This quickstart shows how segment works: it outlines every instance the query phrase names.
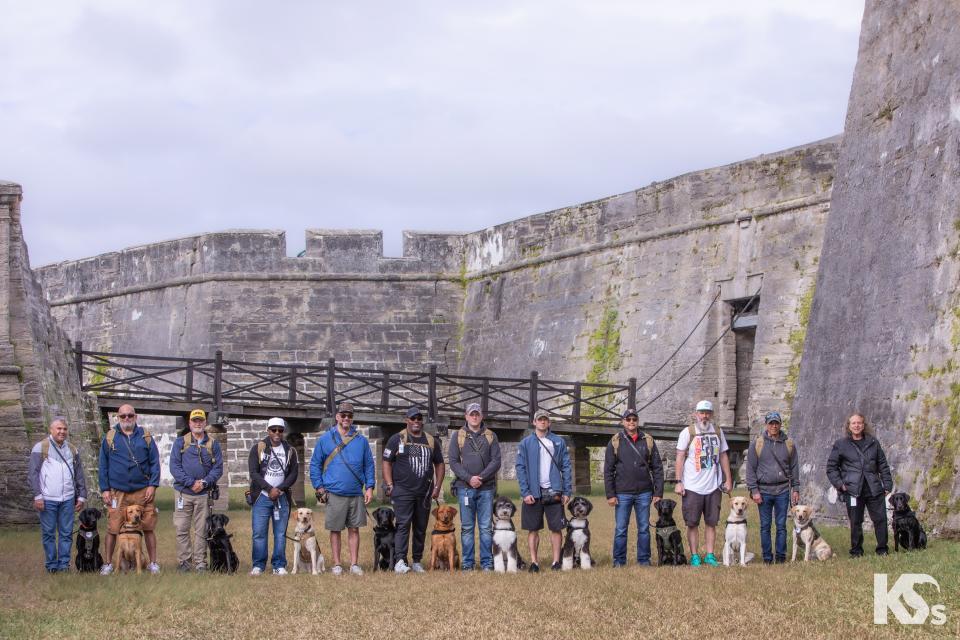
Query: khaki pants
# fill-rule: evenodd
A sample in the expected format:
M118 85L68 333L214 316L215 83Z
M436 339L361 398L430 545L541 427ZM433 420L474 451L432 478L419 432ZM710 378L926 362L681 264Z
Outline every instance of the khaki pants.
M190 565L192 561L193 568L206 567L206 520L210 512L210 500L207 494L195 496L177 492L175 496L174 525L176 532L176 548L178 565ZM191 532L193 536L193 546L191 554Z

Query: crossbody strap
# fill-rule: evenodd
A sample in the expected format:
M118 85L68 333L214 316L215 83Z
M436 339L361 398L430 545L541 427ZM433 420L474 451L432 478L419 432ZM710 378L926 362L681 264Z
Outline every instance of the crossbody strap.
M68 469L70 473L75 492L77 491L78 487L75 473L72 465L65 460L55 443L51 441L54 446L53 447L58 456L64 464ZM76 462L76 456L74 456L74 465Z
M552 462L557 469L561 476L561 483L563 479L563 472L552 452L550 450L544 443L543 445L542 439L535 435L539 444L550 456Z

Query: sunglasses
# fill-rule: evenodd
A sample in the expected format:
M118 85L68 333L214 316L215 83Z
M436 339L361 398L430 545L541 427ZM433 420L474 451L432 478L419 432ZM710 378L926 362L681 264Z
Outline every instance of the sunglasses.
M201 418L197 417L198 418L191 418L190 421L193 422L204 422L205 420L205 418Z
M423 420L423 416L418 414L407 418L413 421L418 421L422 422Z
M628 417L624 419L627 422L638 422L638 418L636 417Z
M344 418L348 418L352 419L354 415L353 413L340 413L339 415Z
M126 419L135 418L137 414L133 413L128 413L130 414L118 414L118 418L121 419Z
M271 427L267 429L269 430L268 431L272 433L282 433L285 429L281 427Z

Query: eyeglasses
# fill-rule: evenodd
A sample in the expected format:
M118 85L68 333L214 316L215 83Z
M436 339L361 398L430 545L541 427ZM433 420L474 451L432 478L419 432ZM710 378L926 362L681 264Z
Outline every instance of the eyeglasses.
M343 418L345 418L352 419L354 415L353 413L340 413L339 415Z
M418 414L410 417L407 419L414 421L418 421L422 422L423 420L423 416Z
M135 418L137 414L133 413L128 413L130 414L118 414L118 418L121 419L126 419Z
M205 418L201 418L197 417L198 418L191 418L190 421L193 422L199 423L201 422L205 422Z
M282 433L285 429L281 427L271 427L267 429L269 430L268 431L272 433Z

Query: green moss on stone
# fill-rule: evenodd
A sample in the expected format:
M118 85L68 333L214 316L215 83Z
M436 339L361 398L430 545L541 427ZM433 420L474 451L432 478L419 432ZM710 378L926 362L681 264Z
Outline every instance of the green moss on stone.
M604 312L599 326L591 335L589 341L587 355L592 365L585 380L589 383L608 383L611 371L621 368L622 360L620 349L621 343L619 313L615 307L607 307Z
M786 381L786 390L784 396L786 406L790 406L792 411L792 403L796 395L803 349L815 291L815 284L812 284L808 290L800 296L797 308L797 326L789 333L788 342L793 354ZM788 427L789 423L783 426Z

